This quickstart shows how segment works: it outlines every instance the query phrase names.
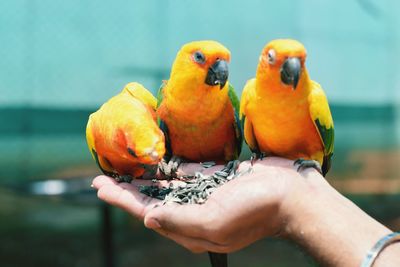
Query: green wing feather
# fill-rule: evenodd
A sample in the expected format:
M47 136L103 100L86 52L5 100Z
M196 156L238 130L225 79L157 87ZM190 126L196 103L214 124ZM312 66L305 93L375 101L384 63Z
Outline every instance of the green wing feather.
M317 118L314 122L322 139L324 146L324 155L328 155L333 154L334 146L334 127L329 127L329 128L322 124L321 125L321 121L318 119Z
M242 125L239 118L240 103L238 98L232 85L230 84L229 83L228 94L229 98L232 105L234 109L234 113L235 119L234 124L233 126L235 130L236 140L236 151L237 155L235 156L239 157L242 149L243 139L243 130Z
M331 158L333 154L334 146L334 126L332 116L330 111L328 102L324 93L321 87L318 83L312 81L312 91L310 95L309 101L310 105L310 114L320 136L322 142L324 146L324 155L322 167L323 175L327 173L330 168L331 164Z
M242 114L241 123L241 125L244 132L245 127L248 127L248 131L250 131L251 132L248 137L248 138L252 137L251 141L246 139L245 140L245 141L249 148L252 153L257 153L257 154L261 153L257 140L255 137L253 128L252 124L250 120L246 119L246 116Z
M331 158L333 154L334 146L334 127L327 128L325 125L322 125L319 119L317 119L314 121L322 140L324 145L324 155L322 167L322 170L324 177L329 170L331 166Z
M110 177L115 178L119 177L120 176L116 173L107 171L104 169L103 168L100 163L97 152L96 153L95 149L92 149L91 152L94 158L96 163L99 168L103 173L104 174Z
M161 104L163 100L163 90L165 87L167 83L167 81L163 81L157 93L157 107L156 105L157 109Z

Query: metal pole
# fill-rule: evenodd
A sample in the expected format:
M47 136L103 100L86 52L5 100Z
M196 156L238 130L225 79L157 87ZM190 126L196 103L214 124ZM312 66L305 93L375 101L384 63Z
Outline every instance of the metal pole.
M104 266L107 267L113 267L114 265L114 255L113 242L112 238L113 236L112 227L112 223L111 208L108 204L104 203L101 203L101 221L102 225L101 229L102 233L103 253L104 257Z

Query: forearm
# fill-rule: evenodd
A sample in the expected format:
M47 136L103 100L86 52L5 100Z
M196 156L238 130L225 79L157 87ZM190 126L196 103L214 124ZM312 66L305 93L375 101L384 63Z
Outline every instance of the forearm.
M288 222L284 231L286 236L302 246L312 255L325 266L359 266L369 250L383 236L391 232L388 228L379 223L369 216L350 201L344 197L335 190L320 176L316 175L314 171L307 171L303 186L293 193L291 199L295 199L294 203L288 204ZM394 255L400 255L400 244L393 244L384 251L378 258L374 266L400 266L400 258Z

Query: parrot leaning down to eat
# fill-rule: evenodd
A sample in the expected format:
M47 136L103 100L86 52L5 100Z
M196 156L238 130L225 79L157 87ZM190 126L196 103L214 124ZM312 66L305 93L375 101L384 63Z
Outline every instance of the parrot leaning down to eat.
M228 163L224 169L226 176L236 167L234 163L239 156L243 140L241 126L239 120L239 102L233 88L228 81L228 63L230 59L230 51L219 43L214 41L196 41L184 45L178 53L171 69L170 79L162 84L158 94L158 112L160 127L164 132L166 140L166 160L160 164L160 169L171 176L181 161L198 162L206 162L213 161L217 163ZM209 253L213 267L222 267L227 266L227 254Z
M129 83L125 87L119 94L113 97L103 104L99 110L90 115L87 125L86 132L86 136L89 149L92 155L102 172L120 182L129 182L134 178L141 177L146 172L156 173L159 162L164 155L165 151L165 146L164 135L157 125L155 112L156 104L156 98L139 83Z
M243 90L241 101L240 114L244 129L245 140L256 157L274 155L294 159L299 171L303 168L313 167L325 176L330 168L334 145L334 125L327 99L320 85L316 82L310 79L305 65L306 51L303 45L298 41L287 39L273 40L265 46L260 57L255 79L248 80Z

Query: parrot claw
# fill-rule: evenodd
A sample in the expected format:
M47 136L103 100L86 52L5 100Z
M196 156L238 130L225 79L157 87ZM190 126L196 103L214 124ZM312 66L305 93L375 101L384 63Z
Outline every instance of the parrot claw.
M214 166L217 164L213 161L209 161L207 162L203 162L199 163L201 164L203 168L209 168Z
M177 172L180 165L183 161L183 159L177 156L172 156L172 157L168 162L164 159L161 160L159 164L159 168L162 173L169 179L177 178Z
M252 154L250 159L251 163L251 166L255 165L253 164L258 160L256 159L263 160L264 157L266 157L266 153L262 152L255 152L253 153Z
M232 160L227 163L221 171L216 171L214 174L219 176L225 178L229 177L231 174L236 175L240 162L239 160Z
M309 168L313 168L315 169L322 174L322 170L321 166L319 162L315 160L307 160L300 158L294 161L294 165L300 165L297 167L297 171L299 172L304 169Z
M113 178L119 183L125 182L127 183L131 183L131 182L133 179L134 178L130 175L118 175Z

